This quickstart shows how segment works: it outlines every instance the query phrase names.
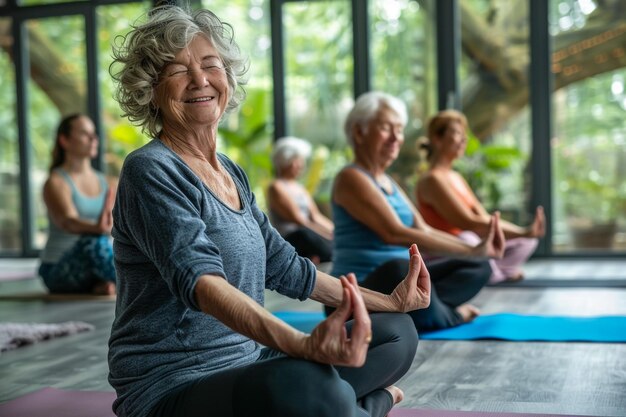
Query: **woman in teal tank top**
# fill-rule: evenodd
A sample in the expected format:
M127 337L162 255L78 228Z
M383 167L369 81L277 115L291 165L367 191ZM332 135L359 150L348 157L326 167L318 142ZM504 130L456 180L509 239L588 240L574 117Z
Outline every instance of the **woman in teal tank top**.
M98 140L93 122L86 115L74 114L64 118L58 127L49 177L45 183L43 191L44 201L48 210L49 226L49 236L45 247L41 254L41 265L38 272L51 293L91 293L107 295L115 294L115 271L110 236L112 225L112 217L111 212L114 200L115 184L108 182L103 173L92 168L91 161L98 153Z
M455 236L429 227L424 221L408 197L385 171L396 160L404 140L403 131L407 121L407 112L403 101L384 93L369 91L358 98L345 123L345 133L354 151L354 161L336 176L332 194L333 220L335 225L332 276L354 272L361 286L389 294L408 272L409 259L406 248L415 242L424 256L426 266L430 273L432 285L430 307L409 313L418 330L431 330L455 326L471 320L479 314L479 309L468 303L487 282L492 271L487 259L503 257L504 240L497 213L492 218L489 235L476 246L466 243Z

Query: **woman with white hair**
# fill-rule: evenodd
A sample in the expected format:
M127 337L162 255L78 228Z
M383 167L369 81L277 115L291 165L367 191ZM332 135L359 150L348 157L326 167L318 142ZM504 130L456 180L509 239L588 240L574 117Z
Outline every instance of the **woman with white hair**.
M285 239L293 245L299 255L310 259L316 264L330 261L332 253L332 241L334 225L330 219L323 215L306 188L299 183L298 179L303 172L311 151L311 143L296 137L284 137L275 142L272 157L276 178L269 184L268 193L269 216L272 224Z
M491 271L488 259L503 257L504 240L497 213L491 217L486 237L475 245L466 243L457 237L428 226L408 197L385 171L397 159L404 137L403 131L407 121L407 113L404 103L396 97L380 92L368 92L358 98L345 123L345 134L354 151L354 160L336 176L332 193L333 218L335 226L332 276L354 272L361 286L384 293L390 293L409 268L409 260L403 248L414 241L425 255L425 262L432 279L431 302L429 308L409 313L418 330L431 330L455 326L473 319L479 314L479 309L468 303L488 281Z

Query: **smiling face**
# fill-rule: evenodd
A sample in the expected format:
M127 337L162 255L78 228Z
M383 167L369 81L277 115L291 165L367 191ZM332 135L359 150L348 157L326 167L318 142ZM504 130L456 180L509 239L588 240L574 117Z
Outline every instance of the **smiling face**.
M162 69L155 91L155 102L162 114L164 129L170 126L183 127L190 130L195 130L217 125L223 114L228 101L229 90L226 72L222 61L217 51L208 39L201 35L194 37L187 47L176 54L175 58Z
M388 107L382 107L375 116L368 124L365 132L359 132L355 140L355 145L362 148L362 151L368 155L368 159L377 162L377 164L385 168L391 165L397 158L404 140L404 124L400 116L393 110Z

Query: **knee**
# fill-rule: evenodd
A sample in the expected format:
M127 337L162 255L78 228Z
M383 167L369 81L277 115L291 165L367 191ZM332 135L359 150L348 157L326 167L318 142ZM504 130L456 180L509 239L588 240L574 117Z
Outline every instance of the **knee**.
M356 406L357 402L354 390L349 383L339 377L337 372L331 368L332 375L326 372L315 372L302 376L303 382L310 393L299 400L299 409L296 415L303 417L321 417L354 416L356 413Z
M372 314L373 330L374 333L384 332L383 341L387 340L389 352L386 356L390 360L396 361L397 368L401 370L402 374L409 369L415 356L419 340L417 330L414 322L410 315L401 313L383 313L383 321L378 321Z
M241 408L236 415L269 415L279 417L317 417L354 416L356 408L356 397L354 391L347 382L341 379L336 371L332 366L301 360L287 358L281 365L270 368L262 381L253 382L253 378L246 378L242 385L238 387L241 392L253 392L258 401L235 401ZM246 404L255 409L249 411ZM246 387L247 383L255 385Z
M476 261L475 271L474 278L474 282L482 288L482 286L486 285L488 281L492 274L493 270L489 260L484 260L480 261Z

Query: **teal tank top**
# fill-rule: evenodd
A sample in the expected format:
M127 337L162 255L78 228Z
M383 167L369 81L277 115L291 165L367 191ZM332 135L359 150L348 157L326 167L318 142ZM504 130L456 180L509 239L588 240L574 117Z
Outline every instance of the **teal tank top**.
M72 200L76 208L81 219L88 220L96 222L99 218L103 208L108 186L104 174L97 172L100 183L101 192L97 196L93 197L86 196L79 191L68 173L59 167L55 172L61 175L70 186ZM54 263L58 262L65 252L71 248L76 242L80 236L68 233L57 227L48 215L49 229L49 233L46 245L40 256L42 263Z
M356 275L358 281L362 281L379 266L390 260L400 258L409 260L408 247L386 244L370 229L354 218L343 208L332 201L333 220L335 225L334 234L333 265L331 275L336 277L352 272ZM366 171L362 170L374 183L399 217L402 223L409 227L414 226L413 212L398 189L398 185L390 178L392 186L392 193L385 192Z

